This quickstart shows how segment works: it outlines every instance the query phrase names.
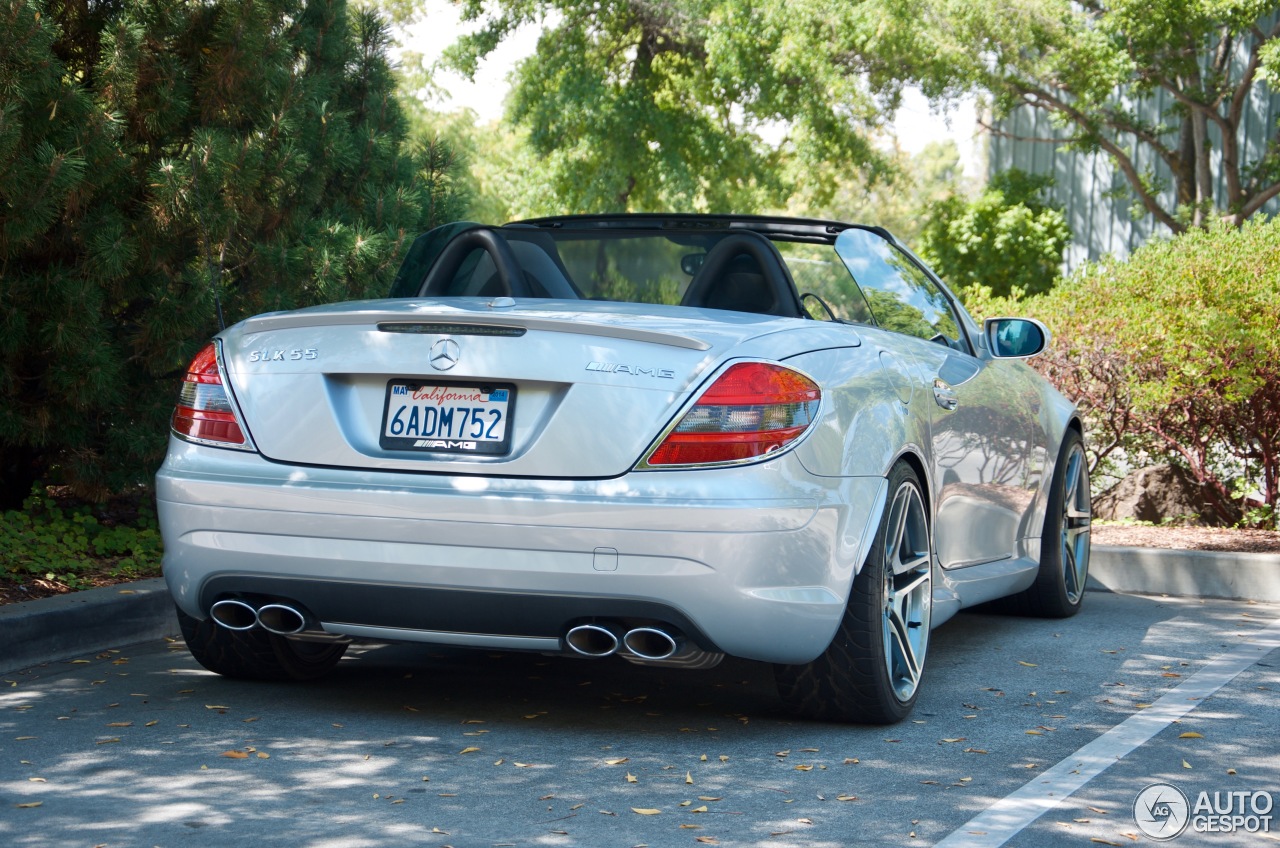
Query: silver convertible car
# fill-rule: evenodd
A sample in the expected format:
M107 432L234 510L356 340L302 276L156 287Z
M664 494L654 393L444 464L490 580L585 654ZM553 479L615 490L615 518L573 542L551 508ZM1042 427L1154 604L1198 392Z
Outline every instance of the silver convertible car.
M220 333L192 362L180 389L167 459L156 477L166 576L189 648L201 665L224 676L305 680L330 672L352 641L415 642L602 658L699 670L730 656L772 664L785 708L815 719L888 723L908 715L920 691L931 630L965 607L991 602L1027 614L1070 617L1081 605L1089 560L1089 483L1079 413L1022 360L1044 350L1048 332L1034 320L992 317L980 328L930 270L882 229L826 221L708 214L551 217L497 226L455 222L416 239L387 298L255 316Z

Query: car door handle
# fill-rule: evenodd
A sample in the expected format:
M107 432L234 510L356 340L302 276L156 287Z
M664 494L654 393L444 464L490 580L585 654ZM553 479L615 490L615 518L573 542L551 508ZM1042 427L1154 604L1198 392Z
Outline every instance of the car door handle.
M944 381L936 378L933 382L933 391L936 403L942 408L949 411L956 409L960 400L952 387Z

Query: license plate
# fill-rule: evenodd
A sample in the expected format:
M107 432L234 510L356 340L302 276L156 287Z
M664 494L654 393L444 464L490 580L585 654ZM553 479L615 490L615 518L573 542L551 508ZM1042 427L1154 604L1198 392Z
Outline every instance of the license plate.
M443 384L397 379L388 383L380 442L383 449L486 455L505 455L510 449L510 418L514 408L515 386L508 384Z

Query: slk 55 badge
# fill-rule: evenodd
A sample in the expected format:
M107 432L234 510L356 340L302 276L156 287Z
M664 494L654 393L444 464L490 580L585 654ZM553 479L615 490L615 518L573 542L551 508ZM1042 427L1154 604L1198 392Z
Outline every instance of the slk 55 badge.
M310 348L306 349L273 349L257 350L250 352L248 359L249 363L262 362L278 362L291 361L314 360L318 358L318 349Z

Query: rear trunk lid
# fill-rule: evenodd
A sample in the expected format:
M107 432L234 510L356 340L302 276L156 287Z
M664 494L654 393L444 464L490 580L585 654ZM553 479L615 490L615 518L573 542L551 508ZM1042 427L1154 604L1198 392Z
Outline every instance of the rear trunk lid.
M626 474L707 376L726 359L747 356L777 357L831 344L833 332L847 345L858 344L852 329L817 322L675 307L570 301L458 300L381 300L265 315L241 323L223 334L223 365L254 442L265 457L285 463L370 469L551 478L601 478Z

